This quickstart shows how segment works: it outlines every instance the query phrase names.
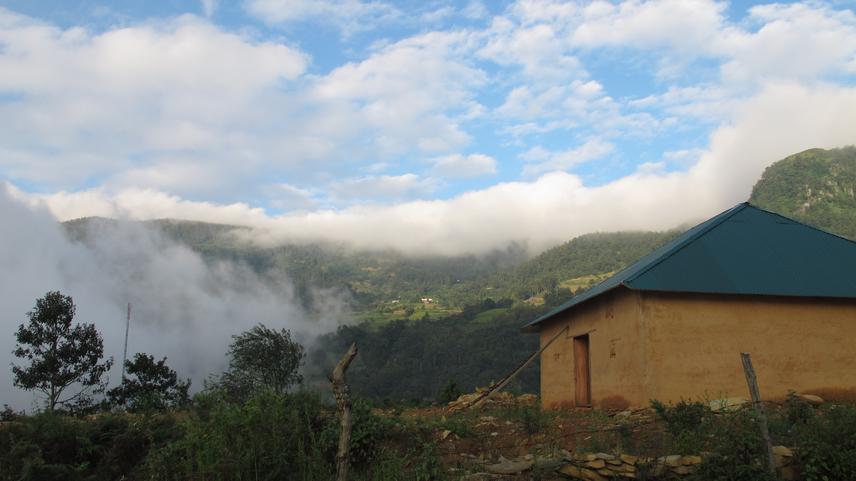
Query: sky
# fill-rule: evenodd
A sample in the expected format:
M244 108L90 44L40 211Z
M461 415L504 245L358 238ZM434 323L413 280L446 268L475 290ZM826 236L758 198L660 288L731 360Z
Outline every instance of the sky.
M0 181L18 202L48 210L58 220L94 215L135 219L168 217L255 226L251 241L271 243L325 239L350 242L359 247L393 247L409 253L480 253L522 240L536 251L587 232L633 229L664 229L703 219L743 201L767 165L799 150L856 145L856 3L850 0L769 3L692 0L561 2L554 1L166 0L157 2L72 0L0 0Z

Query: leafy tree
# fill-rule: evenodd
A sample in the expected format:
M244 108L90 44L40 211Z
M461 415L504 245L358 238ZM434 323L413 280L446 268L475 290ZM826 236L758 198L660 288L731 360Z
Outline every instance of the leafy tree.
M127 375L121 385L109 391L108 396L110 403L116 406L124 406L130 411L163 410L169 408L182 406L189 402L189 394L190 380L182 381L178 379L177 373L166 365L166 357L156 363L153 356L142 353L137 353L132 361L126 359L125 364Z
M77 409L91 404L91 395L103 392L106 384L102 379L112 365L112 357L103 362L103 341L93 324L72 324L76 310L73 300L57 291L51 291L37 301L33 310L27 313L30 323L20 325L16 333L17 346L12 354L27 361L28 365L13 365L14 384L22 389L40 391L46 395L48 410L52 411L58 406ZM66 391L75 391L71 395Z
M302 376L297 372L305 359L304 347L292 339L290 331L285 329L273 330L259 323L251 329L233 337L228 353L230 359L228 370L221 375L218 384L234 397L244 398L253 393L268 389L278 394L285 393L291 386L302 382Z

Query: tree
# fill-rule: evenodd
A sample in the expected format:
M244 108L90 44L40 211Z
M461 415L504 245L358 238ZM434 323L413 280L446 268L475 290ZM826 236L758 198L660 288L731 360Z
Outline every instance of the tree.
M283 329L278 331L270 329L261 323L251 329L233 337L228 353L230 359L228 370L221 375L217 384L234 397L243 398L252 393L267 389L279 394L286 392L291 386L302 382L302 376L297 372L305 359L304 347L292 339L290 331Z
M142 353L137 353L132 361L126 359L125 364L127 375L121 385L109 391L108 396L111 404L115 406L124 406L131 412L138 411L161 410L183 406L189 402L189 389L191 382L187 380L183 381L179 380L177 373L166 365L166 357L156 363L153 356Z
M34 309L27 313L30 323L20 325L16 333L17 346L12 354L27 361L29 365L20 366L13 364L14 385L23 389L40 391L46 395L48 408L51 412L58 406L74 409L91 404L91 395L103 392L106 384L102 379L112 365L112 357L103 362L103 340L93 324L72 324L76 310L73 300L57 291L52 291L36 301ZM76 392L67 396L67 390Z

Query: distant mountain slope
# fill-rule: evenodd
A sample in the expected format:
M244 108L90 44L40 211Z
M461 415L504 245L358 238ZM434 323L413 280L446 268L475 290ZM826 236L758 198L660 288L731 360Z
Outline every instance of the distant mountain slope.
M769 166L755 185L751 195L750 202L760 207L806 223L851 239L856 239L856 146L837 149L813 149L792 155Z
M293 280L300 293L314 287L334 287L348 290L353 300L353 306L361 318L376 320L438 318L459 312L467 306L481 306L484 299L506 299L504 304L553 293L562 283L576 279L571 285L585 287L590 277L592 282L604 274L624 267L672 237L675 233L636 232L598 233L581 236L531 258L522 244L511 244L504 250L498 250L482 255L409 257L391 250L355 251L334 243L308 244L288 244L272 247L253 246L237 241L231 232L245 227L176 220L156 220L141 223L157 229L169 238L194 250L209 261L231 261L247 264L259 273L283 273ZM121 228L122 221L99 218L84 218L63 223L71 238L85 243L101 229ZM429 306L420 301L425 297L433 299Z

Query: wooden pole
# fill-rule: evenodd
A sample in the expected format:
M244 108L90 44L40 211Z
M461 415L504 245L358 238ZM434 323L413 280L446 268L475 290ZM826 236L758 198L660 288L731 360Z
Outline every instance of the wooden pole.
M349 457L349 441L352 429L351 408L351 402L349 396L349 390L345 380L345 373L357 353L356 343L352 343L348 350L335 367L333 371L331 380L332 388L336 402L341 424L341 430L336 458L337 470L336 481L347 481Z
M765 449L767 454L768 468L774 478L776 474L776 470L771 441L766 417L761 399L759 387L750 356L748 353L741 353L742 362L752 402L758 418Z

